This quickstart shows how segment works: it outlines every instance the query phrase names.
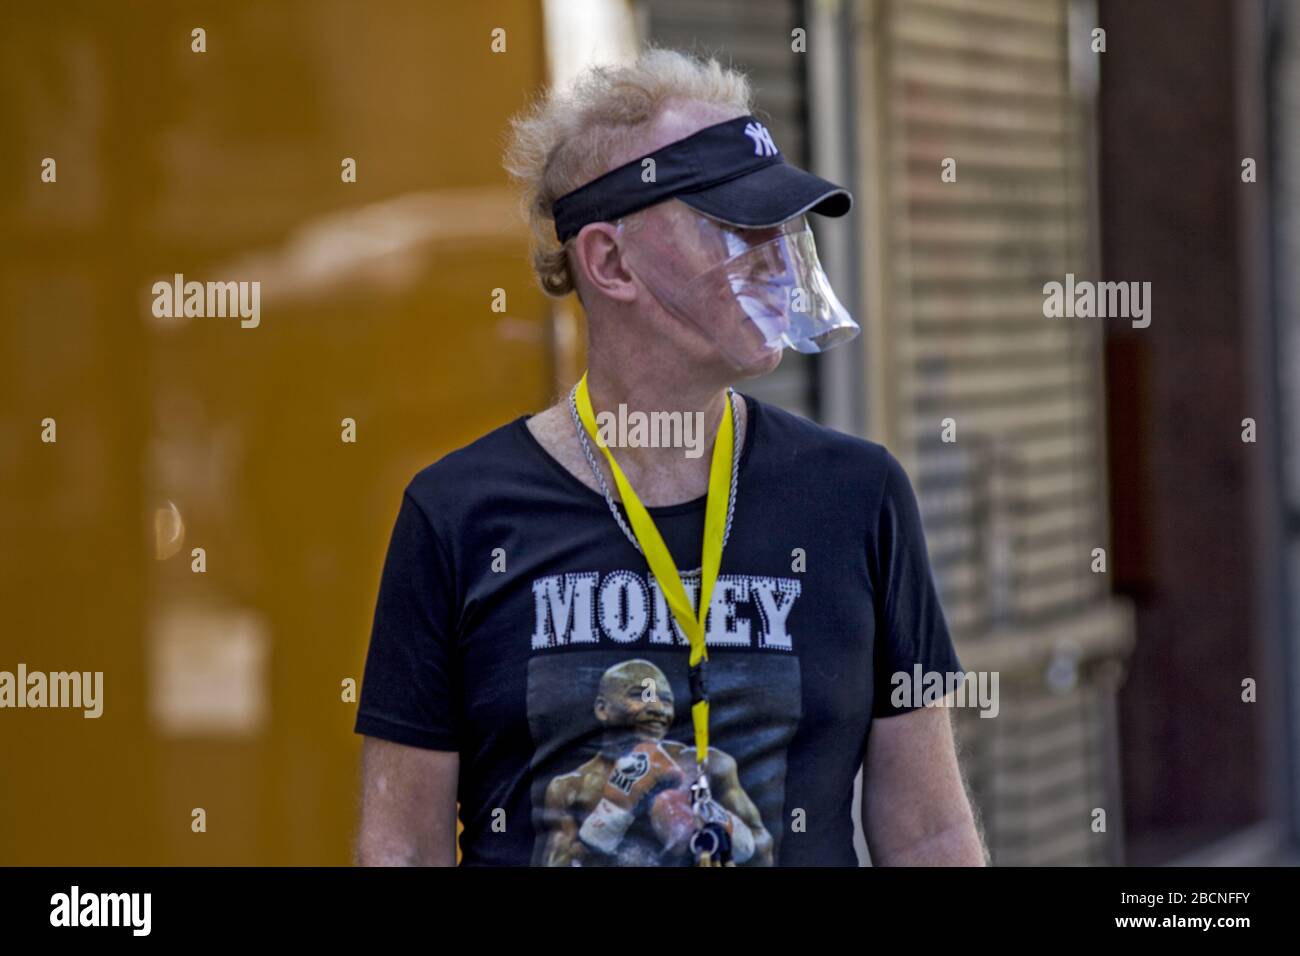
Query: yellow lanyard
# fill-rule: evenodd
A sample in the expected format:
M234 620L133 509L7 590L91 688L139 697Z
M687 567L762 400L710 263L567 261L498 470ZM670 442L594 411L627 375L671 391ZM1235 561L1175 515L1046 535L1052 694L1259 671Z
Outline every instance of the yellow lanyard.
M675 618L690 643L689 663L692 670L692 697L696 696L698 670L707 659L704 624L719 570L730 494L730 478L734 428L731 402L728 397L713 448L704 527L698 616L692 609L671 554L650 517L606 445L600 440L587 387L587 375L584 371L575 395L578 412L584 426L605 455L620 493L637 540ZM691 706L698 763L702 769L708 753L708 700L706 694L701 694L702 699L693 699Z

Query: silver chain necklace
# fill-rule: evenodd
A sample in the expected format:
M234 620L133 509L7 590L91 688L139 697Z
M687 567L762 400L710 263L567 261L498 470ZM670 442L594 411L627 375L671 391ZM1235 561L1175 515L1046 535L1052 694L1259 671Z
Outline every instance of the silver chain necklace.
M583 448L585 456L614 518L626 536L639 553L642 549L636 537L626 523L618 509L592 451L586 429L583 425L576 404L577 385L569 392L569 405L572 419ZM734 423L739 420L738 397L733 388L728 387L728 399L732 404L733 423L733 433L732 462L728 509L722 544L724 550L731 530L738 485L738 468L740 456L738 429L734 427Z

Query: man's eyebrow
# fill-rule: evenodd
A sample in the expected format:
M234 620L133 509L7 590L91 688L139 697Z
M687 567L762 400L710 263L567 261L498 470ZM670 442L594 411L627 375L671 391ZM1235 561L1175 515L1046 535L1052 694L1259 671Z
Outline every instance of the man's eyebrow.
M783 223L774 226L752 227L734 227L733 231L748 240L773 238L783 234L790 223Z

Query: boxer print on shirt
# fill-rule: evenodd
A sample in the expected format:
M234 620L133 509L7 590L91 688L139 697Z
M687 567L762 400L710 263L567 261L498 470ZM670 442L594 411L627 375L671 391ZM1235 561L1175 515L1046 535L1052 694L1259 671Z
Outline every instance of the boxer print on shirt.
M699 772L687 677L689 645L652 574L619 570L547 576L533 581L535 620L529 669L528 712L533 739L539 743L533 767L536 865L691 865L688 839L694 828L689 791ZM711 654L708 671L711 718L708 772L712 797L727 813L738 865L772 865L779 846L764 819L776 820L782 812L787 750L800 718L799 665L786 624L802 587L796 579L731 574L718 576L706 622L706 648L759 649L769 654ZM700 570L681 576L688 597L698 609Z

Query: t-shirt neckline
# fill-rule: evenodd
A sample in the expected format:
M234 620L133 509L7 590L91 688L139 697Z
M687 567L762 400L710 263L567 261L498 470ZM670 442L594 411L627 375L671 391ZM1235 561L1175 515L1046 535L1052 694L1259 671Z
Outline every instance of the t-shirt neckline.
M569 488L607 509L607 504L603 494L587 485L575 476L542 445L527 426L530 413L518 417L513 424L517 433L534 454L540 456L552 471L556 473ZM750 396L736 390L745 403L747 416L746 431L738 468L738 481L744 470L754 444L760 416L759 403ZM707 506L707 492L697 498L671 505L649 506L645 509L652 516L670 516L702 510ZM621 501L616 502L625 515L626 511Z

